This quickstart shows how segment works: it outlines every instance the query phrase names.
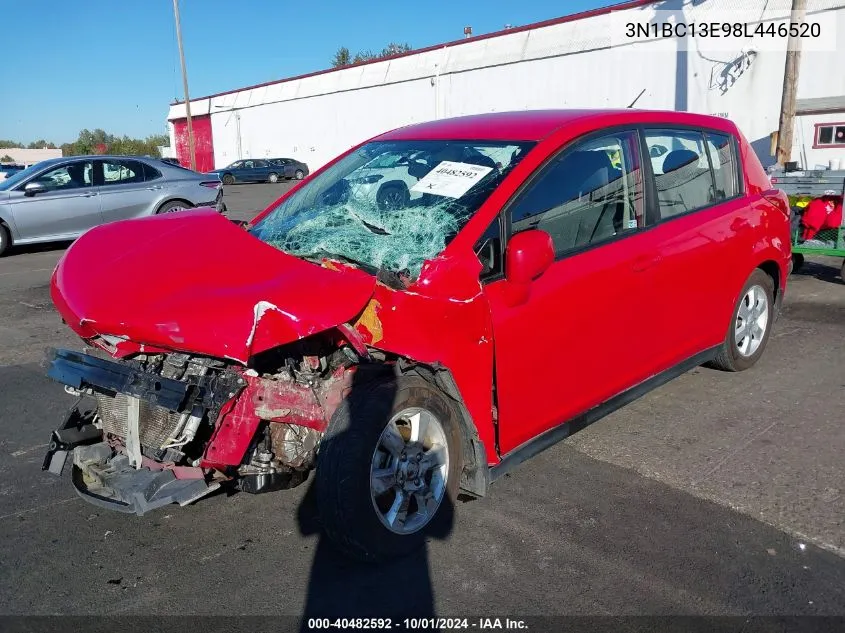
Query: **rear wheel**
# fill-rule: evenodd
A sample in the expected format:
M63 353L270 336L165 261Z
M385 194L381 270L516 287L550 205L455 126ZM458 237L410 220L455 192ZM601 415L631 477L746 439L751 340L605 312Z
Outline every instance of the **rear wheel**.
M428 534L445 535L450 526L462 466L461 433L456 412L448 397L421 378L404 377L375 383L348 397L335 412L320 445L316 480L318 505L325 532L346 554L363 561L377 561L407 554L422 546Z
M235 179L233 175L230 174L226 174L222 177L222 181L224 185L231 185L235 183Z
M279 175L275 173L270 173L268 177L268 182L273 183L277 183L279 180Z
M157 210L156 214L163 214L176 212L191 208L191 205L185 201L179 200L174 200L168 202L164 204Z
M727 371L742 371L754 365L762 355L768 341L774 318L774 280L761 269L756 269L749 278L744 286L734 310L734 314L725 339L716 357L710 364L716 368Z
M299 169L297 169L295 173L295 179L297 180L301 180L303 179L305 175L303 171Z
M10 233L8 229L4 224L0 223L0 257L7 251L11 243Z

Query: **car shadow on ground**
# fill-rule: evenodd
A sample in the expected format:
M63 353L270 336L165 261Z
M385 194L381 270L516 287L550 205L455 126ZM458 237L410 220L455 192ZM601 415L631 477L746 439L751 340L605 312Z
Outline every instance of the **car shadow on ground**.
M313 476L308 483L309 487L298 509L297 518L302 536L319 535L309 576L306 598L301 623L301 631L316 630L308 621L314 618L390 618L392 629L403 630L402 620L406 618L430 618L435 616L434 597L427 544L405 556L378 563L358 562L346 556L323 531L317 501L319 480ZM365 411L364 399L348 396L349 408L349 421L345 431L326 438L324 442L360 442L360 436L356 430L373 426L372 410ZM424 528L426 543L432 539L445 539L451 534L454 522L454 504L445 493L435 519ZM353 381L352 392L370 387L361 384L359 371Z

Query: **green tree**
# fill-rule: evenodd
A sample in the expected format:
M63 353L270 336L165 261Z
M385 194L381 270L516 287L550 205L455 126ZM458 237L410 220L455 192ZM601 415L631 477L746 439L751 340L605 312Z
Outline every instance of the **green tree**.
M375 59L379 57L379 55L371 50L368 50L357 52L353 59L353 63L358 63L366 61L370 61Z
M1 157L0 158L0 163L14 162L13 158L7 154Z
M351 62L351 55L349 49L346 47L340 47L336 52L333 58L331 63L333 67L341 67L349 65Z
M6 140L0 140L0 149L13 148L22 148L23 146L22 144L14 141Z
M412 50L411 46L407 43L398 43L392 42L381 51L380 57L387 57L395 55L402 53L409 52Z
M340 67L348 65L351 63L357 63L379 59L411 51L412 47L407 43L401 43L391 42L379 52L369 49L357 52L350 62L350 51L345 47L339 48L332 61L332 67Z
M129 155L148 155L154 157L160 157L159 146L165 146L169 144L169 137L163 134L151 135L144 139L135 139L127 136L119 137L107 133L101 129L90 130L84 129L80 131L77 141L70 143L63 144L61 148L65 156L86 155L101 153Z
M27 149L56 149L56 145L52 142L48 142L45 140L41 139L39 140L28 144Z

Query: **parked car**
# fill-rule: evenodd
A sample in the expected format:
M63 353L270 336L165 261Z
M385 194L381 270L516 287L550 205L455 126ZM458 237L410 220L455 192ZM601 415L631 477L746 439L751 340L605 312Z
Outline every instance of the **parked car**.
M214 170L207 173L217 175L226 186L237 183L260 182L268 182L275 183L284 178L291 178L302 179L309 173L306 164L290 159L280 159L249 159L236 161L225 168Z
M346 181L349 185L350 197L378 205L382 210L403 208L421 199L426 193L414 187L433 166L430 152L421 151L407 156L401 152L386 152L354 172ZM488 156L474 148L461 148L459 155L451 156L452 159L493 167L496 167L496 162Z
M22 165L14 164L2 164L0 167L0 182L20 171L22 171L26 168Z
M684 113L621 110L496 113L413 125L383 134L354 148L267 207L245 230L206 210L103 226L87 232L60 260L52 279L52 298L68 326L101 355L59 350L50 355L49 375L90 402L72 409L52 437L43 468L60 474L70 454L73 486L91 503L139 514L170 503L189 504L224 484L255 494L295 486L316 468L315 493L324 529L348 554L366 560L382 560L418 548L431 531L442 529L457 496L484 497L491 483L528 457L702 362L726 371L748 370L763 354L785 292L790 258L789 208L784 193L774 190L750 146L734 124L721 118ZM390 171L407 158L416 196L400 209L352 196L350 182ZM648 148L656 138L670 149L654 168Z
M309 174L309 169L306 163L290 158L274 158L267 161L272 165L280 167L284 170L279 175L287 179L292 179L301 180Z
M194 207L214 206L220 213L225 211L221 183L200 174L153 159L124 156L83 156L43 161L17 173L0 183L0 256L11 245L76 239L87 230L98 225L115 221L168 213Z

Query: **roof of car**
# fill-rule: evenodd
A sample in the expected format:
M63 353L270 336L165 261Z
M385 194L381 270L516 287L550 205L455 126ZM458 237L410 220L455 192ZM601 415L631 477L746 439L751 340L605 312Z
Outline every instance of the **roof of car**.
M377 140L437 140L454 139L504 141L539 141L574 121L585 122L591 120L598 126L603 122L618 124L621 118L630 123L659 121L661 123L723 128L731 123L717 117L682 112L628 109L562 109L558 110L528 110L471 115L438 120L405 126L378 136Z

